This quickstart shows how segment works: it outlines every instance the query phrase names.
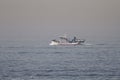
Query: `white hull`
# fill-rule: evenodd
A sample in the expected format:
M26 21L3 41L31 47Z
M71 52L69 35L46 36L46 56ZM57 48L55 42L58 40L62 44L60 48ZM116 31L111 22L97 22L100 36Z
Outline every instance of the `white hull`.
M51 46L58 45L62 45L66 46L69 45L67 46L71 45L75 45L73 46L77 45L81 45L78 43L58 43L53 41L48 45L53 45Z

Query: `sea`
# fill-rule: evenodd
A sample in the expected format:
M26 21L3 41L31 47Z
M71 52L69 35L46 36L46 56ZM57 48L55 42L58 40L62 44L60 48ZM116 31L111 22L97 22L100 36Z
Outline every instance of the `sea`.
M0 80L120 80L120 39L116 39L112 40L99 40L87 41L83 44L78 46L51 46L47 45L50 43L44 45L38 40L39 41L25 40L0 40Z

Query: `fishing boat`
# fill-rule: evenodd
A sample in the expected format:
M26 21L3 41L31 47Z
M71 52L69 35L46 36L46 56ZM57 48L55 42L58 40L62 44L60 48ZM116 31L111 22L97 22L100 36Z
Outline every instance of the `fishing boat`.
M81 39L83 40L79 39L78 40L75 36L72 40L70 40L65 36L61 36L63 37L59 37L59 40L54 39L54 41L53 39L49 45L65 45L63 46L70 45L74 45L74 46L83 44L85 41L86 40Z

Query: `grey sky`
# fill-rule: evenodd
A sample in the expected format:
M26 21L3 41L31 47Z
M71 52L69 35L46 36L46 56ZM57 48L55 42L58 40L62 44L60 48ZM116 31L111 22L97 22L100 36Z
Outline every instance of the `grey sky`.
M6 38L7 39L14 38L12 39L16 38L20 39L21 38L25 39L34 38L40 38L44 39L59 35L61 35L65 33L74 36L72 35L76 35L82 37L92 37L90 36L100 37L105 36L103 37L109 36L113 36L119 37L120 33L120 0L0 0L0 38L2 39Z

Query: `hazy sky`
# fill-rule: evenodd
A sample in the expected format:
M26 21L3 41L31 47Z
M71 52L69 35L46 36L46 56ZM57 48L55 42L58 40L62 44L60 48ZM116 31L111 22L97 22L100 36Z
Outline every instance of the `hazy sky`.
M120 37L120 0L0 0L0 39L33 39L31 38L40 39L44 39L42 40L64 34L72 35L72 36L76 35L79 36L83 38L90 37L109 37L111 36L116 37Z

